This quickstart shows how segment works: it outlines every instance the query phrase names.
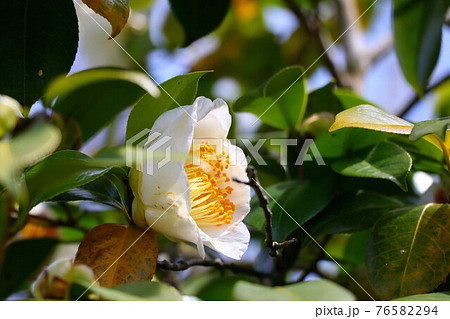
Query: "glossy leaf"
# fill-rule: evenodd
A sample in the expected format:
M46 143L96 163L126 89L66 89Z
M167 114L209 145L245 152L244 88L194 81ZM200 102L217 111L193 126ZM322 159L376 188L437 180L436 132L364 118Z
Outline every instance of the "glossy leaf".
M402 69L406 79L419 94L423 94L436 64L439 56L441 44L442 28L446 12L449 4L448 0L435 0L431 2L427 0L397 0L393 2L394 10L394 35L396 52Z
M336 115L336 118L335 122L330 129L330 132L341 129L341 128L352 127L362 128L391 133L407 135L411 133L414 125L379 108L369 105L360 105L346 110Z
M348 176L358 177L377 178L390 180L406 191L407 190L406 177L412 166L412 158L407 152L398 145L388 142L381 142L367 152L368 151L362 151L351 157L340 159L332 165L333 170L343 175Z
M18 289L32 274L36 273L43 264L46 259L53 250L58 242L56 239L48 238L42 238L38 239L23 240L12 242L7 248L7 249L3 265L0 272L0 299L3 299Z
M80 125L83 142L87 140L91 137L103 127L111 122L112 119L127 107L134 104L148 93L154 96L158 96L159 91L149 77L141 72L116 69L93 69L73 74L66 78L62 77L51 83L46 93L45 100L46 105L50 106L51 102L56 99L53 106L53 110L63 115L74 119Z
M444 282L450 270L450 248L448 244L450 240L450 206L446 204L427 204L429 205L415 207L400 213L393 213L385 216L376 223L368 244L367 257L368 274L374 288L382 299L391 299L414 294L429 292Z
M198 87L198 83L202 76L209 72L203 71L201 72L196 72L183 75L177 76L159 85L160 92L160 96L156 98L149 95L144 96L133 108L128 119L126 136L128 140L145 129L150 129L153 125L154 121L164 112L178 106L191 105L195 99Z
M24 0L20 1L0 1L0 20L2 24L0 31L0 83L0 94L6 94L16 99L20 104L30 107L43 95L45 88L54 77L68 73L74 60L78 45L78 21L72 0L50 0L46 1L34 0Z
M45 122L36 122L28 128L24 130L19 134L8 141L0 141L0 161L2 168L0 171L0 183L7 187L9 191L15 194L21 192L19 183L21 171L26 167L36 162L41 158L57 149L61 139L61 132L54 126Z
M238 282L235 286L233 292L235 299L239 301L289 301L294 300L317 301L355 301L355 296L350 291L329 280L315 280L313 281L304 282L283 286L269 287L244 281Z
M336 114L343 110L339 100L335 94L334 89L336 84L332 82L314 91L309 94L307 106L305 114L306 117L316 113L325 112L329 112L333 114Z
M220 26L228 11L230 4L230 0L192 0L188 1L180 0L170 0L172 10L185 31L185 46L189 45L189 44L213 31Z
M334 92L334 94L344 109L347 109L361 105L374 105L374 104L362 98L350 90L343 89L341 88L337 88Z
M396 301L450 301L450 291L445 291L447 292L438 292L434 293L422 294L412 295L400 298L394 299Z
M18 121L19 117L22 113L22 108L20 104L14 99L8 96L0 94L0 140L7 134L11 132L15 127Z
M88 200L108 205L112 207L117 208L123 212L128 217L128 209L130 206L130 200L127 191L127 187L122 180L121 180L110 171L102 176L87 184L82 185L79 187L71 189L64 193L57 196L52 199L54 201L71 201Z
M305 224L305 228L311 235L315 236L323 234L350 233L361 231L373 227L377 220L387 213L404 205L403 203L384 195L371 192L362 191L355 194L346 194L336 197L324 211Z
M383 110L370 105L360 105L346 110L336 115L335 123L330 127L329 131L332 132L344 128L354 127L355 128L361 128L390 133L405 135L410 135L414 127L412 123L406 121ZM425 136L423 138L441 150L441 145L433 138L429 136Z
M30 208L41 202L48 200L71 189L75 188L93 181L107 172L111 169L100 166L88 156L76 151L60 151L47 157L29 169L25 174L25 179L29 194L30 200Z
M416 123L409 137L411 141L415 141L422 137L423 137L429 134L436 134L442 141L446 141L446 139L450 140L450 133L449 129L450 123L450 117L445 117L447 118L443 118Z
M285 68L276 74L265 83L256 93L252 93L245 95L236 101L233 108L236 112L250 112L259 117L264 123L277 128L285 130L292 130L298 127L305 113L307 103L306 82L303 68L298 66L294 66Z
M56 150L61 140L61 134L58 128L46 122L37 122L20 134L11 139L10 142L11 153L17 168L24 168L35 163L40 159Z
M328 203L332 200L334 193L335 180L333 175L323 177L320 183L313 181L299 181L285 182L271 186L266 189L271 209L273 213L273 231L274 239L280 241L284 239L294 230L298 228L298 224L301 225L316 215L327 206ZM245 220L247 224L259 230L263 231L264 227L264 214L256 197L253 197L251 202L252 210Z
M174 287L162 282L155 282L144 281L140 282L132 282L111 288L94 285L91 288L89 283L81 282L76 282L85 288L89 288L90 292L94 293L100 296L104 299L112 301L181 301L182 297ZM76 299L81 293L73 293L73 298Z
M116 37L126 25L128 20L130 8L130 0L82 0L85 4L97 13L109 21L112 27L111 39L112 38Z
M94 228L85 236L78 249L75 259L75 263L85 264L91 267L99 280L100 285L106 287L112 287L131 282L151 280L155 271L157 262L158 251L156 239L152 231L143 229L136 226L128 226L116 224L103 224Z

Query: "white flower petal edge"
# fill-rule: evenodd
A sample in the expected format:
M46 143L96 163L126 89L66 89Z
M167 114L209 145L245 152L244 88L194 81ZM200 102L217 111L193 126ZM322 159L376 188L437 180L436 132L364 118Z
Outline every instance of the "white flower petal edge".
M227 105L221 98L213 101L199 96L191 106L184 106L165 112L155 122L150 134L159 133L159 138L149 141L150 149L155 145L159 145L165 140L164 148L155 150L163 153L169 148L174 158L164 165L157 167L157 163L153 163L154 169L151 175L133 169L130 174L130 183L135 196L133 203L132 216L135 223L142 228L150 227L159 233L175 241L188 241L196 244L201 258L205 257L205 245L231 258L240 259L246 250L250 239L249 231L242 222L250 209L250 188L246 185L235 182L234 178L245 181L249 179L246 175L247 161L241 149L233 145L226 139L231 125L231 116ZM210 157L202 157L205 150ZM214 157L214 161L208 160Z

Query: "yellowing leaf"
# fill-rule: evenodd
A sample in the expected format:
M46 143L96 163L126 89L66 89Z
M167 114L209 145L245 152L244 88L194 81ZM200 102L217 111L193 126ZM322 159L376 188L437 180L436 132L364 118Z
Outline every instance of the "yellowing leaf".
M329 130L330 132L349 127L361 128L390 133L405 135L410 135L415 125L381 109L370 105L361 105L343 111L336 115L335 121ZM431 135L423 136L423 138L438 148L442 150L440 143ZM446 140L446 145L450 147L450 139Z
M135 226L128 226L116 224L103 224L94 228L85 236L78 249L75 259L75 263L85 264L92 268L101 286L108 287L118 286L124 283L151 280L156 268L158 252L156 238L151 230L145 230Z
M105 18L111 23L112 29L111 38L116 37L121 31L127 23L129 15L129 0L82 0L83 2L98 14Z
M347 127L353 127L362 128L391 133L409 135L414 127L412 123L406 121L379 108L369 105L361 105L346 110L336 115L335 121L329 130L330 132Z

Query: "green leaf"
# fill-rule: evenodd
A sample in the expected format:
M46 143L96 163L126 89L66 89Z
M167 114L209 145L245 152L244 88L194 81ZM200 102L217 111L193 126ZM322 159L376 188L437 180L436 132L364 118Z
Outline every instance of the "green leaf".
M435 293L421 294L413 295L405 297L394 299L394 301L450 301L450 291L445 291L447 292L439 292Z
M20 104L14 99L8 96L0 94L0 140L7 134L11 132L15 127L19 119L19 117L22 113L22 108Z
M374 288L382 299L389 299L428 292L434 289L444 282L450 270L450 231L450 206L446 204L427 204L429 205L415 207L399 213L394 212L381 218L377 223L374 228L368 244L367 257L368 274Z
M332 82L314 91L309 94L305 117L307 117L313 114L323 112L329 112L333 114L336 114L343 110L336 95L334 91L335 84L336 83Z
M271 126L284 130L293 130L297 128L303 119L305 112L307 103L306 82L303 68L299 66L291 66L280 71L271 78L256 92L245 95L236 101L233 107L234 111L239 112L250 112L261 118L262 122Z
M442 28L447 8L449 4L448 0L435 0L431 2L428 0L397 0L393 2L394 8L394 33L395 47L400 64L406 79L418 93L422 95L428 83L430 77L436 65L439 56L441 44Z
M142 9L147 7L152 1L153 0L130 0L130 5L132 9Z
M410 141L416 141L422 137L429 134L435 134L440 137L442 141L445 141L448 133L448 129L450 125L450 117L445 117L447 118L443 118L425 121L420 122L416 123L409 137Z
M210 71L203 71L199 72L195 72L183 75L177 76L163 83L158 86L161 92L160 96L156 98L149 95L144 96L133 108L128 119L126 136L127 140L139 133L145 129L150 129L153 125L154 121L163 113L168 110L185 105L191 105L195 98L197 92L199 79Z
M29 169L25 174L25 179L29 194L30 200L30 208L41 202L48 200L71 189L78 187L91 182L103 175L111 169L100 166L91 158L77 151L59 151L47 157Z
M173 287L167 284L160 282L155 282L144 281L140 282L132 282L111 288L103 287L95 285L91 287L89 283L81 282L76 282L85 288L89 288L90 292L94 293L110 301L181 301L182 298L178 291ZM73 299L77 299L80 295L80 293L72 293Z
M45 122L37 122L19 134L8 141L0 141L0 163L2 163L2 168L0 171L0 183L7 187L10 192L17 194L20 192L20 178L21 170L37 161L44 156L54 151L59 145L61 138L61 132L54 126Z
M202 300L209 301L232 301L234 288L239 281L248 279L248 277L240 276L219 276L221 277L214 276L207 278L206 283L203 283L196 293L196 296ZM210 275L209 272L206 276Z
M0 1L0 19L2 23L0 30L0 82L0 93L8 95L16 99L20 104L30 107L41 97L47 84L56 76L68 73L74 60L78 45L78 21L72 0L55 0L51 1L31 0L23 0L19 1Z
M20 134L11 139L10 144L11 151L15 164L15 165L19 170L37 162L40 158L53 152L59 145L61 138L61 134L58 128L46 122L37 122Z
M340 174L348 176L386 179L392 181L405 191L407 190L406 177L412 166L412 158L406 151L396 144L388 142L381 142L367 152L368 151L362 151L349 158L344 158L332 164L332 168Z
M244 281L239 281L235 286L233 292L235 299L239 301L289 301L293 300L316 301L355 301L355 296L350 291L329 280L315 280L313 281L304 282L283 286L269 287Z
M350 90L342 89L343 88L339 88L334 91L334 94L344 109L347 109L361 105L373 105L373 104L362 98Z
M376 144L387 140L387 133L374 131L357 128L345 128L338 131L329 132L321 135L315 140L316 145L322 157L326 159L328 158L333 159L348 156L348 155L363 149L376 145Z
M188 1L182 0L170 0L172 10L185 31L185 46L189 45L189 44L213 31L220 26L228 11L230 4L230 0L192 0Z
M53 250L58 242L56 239L50 238L42 238L38 239L22 240L13 242L8 246L3 265L0 272L0 299L4 299L19 288L31 275L38 271L46 259Z
M53 106L53 110L65 116L70 117L77 121L81 128L82 138L84 142L91 137L99 130L110 122L113 118L127 107L134 104L138 101L147 93L157 97L159 91L149 77L141 72L116 69L92 69L70 75L68 78L61 77L52 82L48 88L44 100L45 104L49 107L53 100L57 99Z
M71 189L64 193L52 198L53 201L71 201L88 200L104 204L119 209L128 217L128 209L130 206L130 201L127 187L123 181L109 171L109 172L89 183L76 188Z
M336 197L324 211L305 224L305 229L313 236L324 234L349 233L361 231L373 227L376 222L380 217L389 212L404 205L403 203L384 195L371 192L362 191L355 194L346 194Z
M112 27L111 39L117 36L125 26L128 20L130 8L130 0L82 0L84 3L97 13L109 21Z
M280 241L286 238L291 232L310 219L323 210L332 199L334 194L335 180L334 175L331 174L327 176L323 176L320 182L307 180L287 182L280 183L267 188L268 198L270 203L269 206L273 213L273 233L274 239ZM264 214L256 197L253 197L251 203L252 211L246 218L246 223L258 230L263 231L264 227Z

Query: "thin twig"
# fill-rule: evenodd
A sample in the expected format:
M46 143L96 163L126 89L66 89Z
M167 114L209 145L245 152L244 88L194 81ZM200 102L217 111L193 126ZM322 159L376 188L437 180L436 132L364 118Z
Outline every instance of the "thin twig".
M308 19L304 14L299 6L292 0L284 0L286 5L292 12L297 18L301 24L305 29L308 35L316 44L318 48L321 52L325 52L326 48L322 40L320 35L320 31L318 21ZM328 53L323 56L325 66L327 67L332 75L335 79L338 86L344 86L344 84L340 74L336 68Z
M427 88L422 96L417 95L413 98L411 100L398 114L399 117L404 117L421 99L428 93L434 90L446 82L450 80L450 74L448 74L434 84L430 86Z
M61 226L74 228L84 232L85 233L89 232L89 229L86 228L82 226L75 224L69 224L69 223L58 220L51 219L43 216L35 215L30 215L30 218L33 219L37 220L42 221L49 224L50 226L54 226L59 227Z
M267 273L260 272L252 268L232 263L224 263L219 259L214 260L191 260L187 261L181 260L174 263L164 260L158 262L158 269L162 270L175 271L183 271L195 266L211 267L215 268L219 270L230 270L235 273L243 273L255 276L261 278L270 277L271 275Z
M269 203L268 199L264 193L263 189L259 182L257 175L256 169L252 166L248 166L247 173L249 178L249 182L234 179L234 181L252 187L255 193L258 198L260 206L263 210L265 218L265 236L264 245L270 249L270 254L273 258L278 256L277 251L278 249L286 247L293 244L297 244L298 242L297 238L293 238L289 240L279 243L273 240L272 223L272 218L273 214L269 207Z

